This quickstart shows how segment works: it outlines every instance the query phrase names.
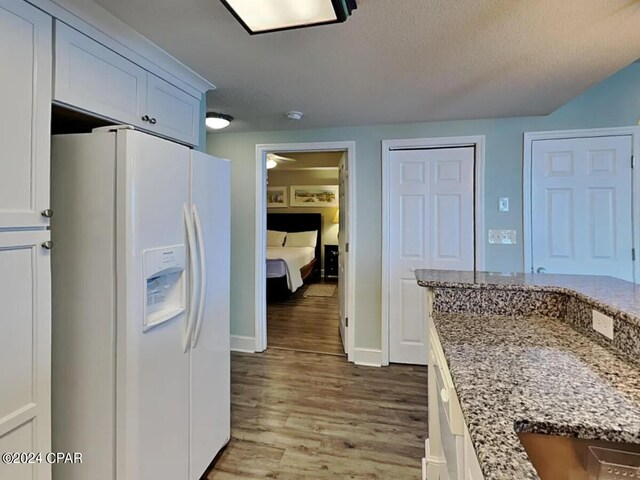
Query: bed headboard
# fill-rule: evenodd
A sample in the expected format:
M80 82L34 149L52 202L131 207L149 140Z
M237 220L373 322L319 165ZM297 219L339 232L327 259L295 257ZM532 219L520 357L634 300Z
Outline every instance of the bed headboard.
M317 260L316 264L314 268L315 273L319 276L321 267L322 235L322 215L318 213L311 213L307 214L301 213L267 213L267 229L286 232L300 232L318 230L318 236L315 252L315 256Z

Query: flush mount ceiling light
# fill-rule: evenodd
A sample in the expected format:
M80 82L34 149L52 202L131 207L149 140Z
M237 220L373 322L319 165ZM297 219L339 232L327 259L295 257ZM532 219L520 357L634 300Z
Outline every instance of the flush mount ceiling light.
M222 129L226 127L233 121L233 117L230 115L220 113L212 112L208 112L206 115L206 120L205 122L207 126L212 129Z
M356 0L220 0L250 34L257 34L343 22L350 16L352 11L357 8Z

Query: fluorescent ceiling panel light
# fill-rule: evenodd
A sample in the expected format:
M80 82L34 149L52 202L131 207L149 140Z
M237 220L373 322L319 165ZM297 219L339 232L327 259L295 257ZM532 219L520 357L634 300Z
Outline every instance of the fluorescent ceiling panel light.
M221 0L250 34L263 33L333 23L343 22L356 6L354 0Z

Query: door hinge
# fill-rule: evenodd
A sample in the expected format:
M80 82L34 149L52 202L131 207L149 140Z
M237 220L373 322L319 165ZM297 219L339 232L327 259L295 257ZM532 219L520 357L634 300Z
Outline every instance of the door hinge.
M345 317L345 326L348 327L349 325L349 321L348 317Z
M348 241L345 245L345 253L348 253L349 251L349 243Z
M631 167L632 169L635 168L635 158L633 154L631 157Z
M636 260L635 249L636 248L632 248L632 261L635 261Z

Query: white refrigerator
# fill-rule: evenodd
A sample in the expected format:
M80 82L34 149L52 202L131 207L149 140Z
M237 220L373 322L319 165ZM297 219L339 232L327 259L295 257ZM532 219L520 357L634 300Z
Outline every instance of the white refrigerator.
M230 236L230 163L127 127L104 127L92 133L54 136L52 142L52 192L53 358L52 403L53 452L82 452L82 464L53 466L54 480L198 480L230 437L230 369L229 336Z

